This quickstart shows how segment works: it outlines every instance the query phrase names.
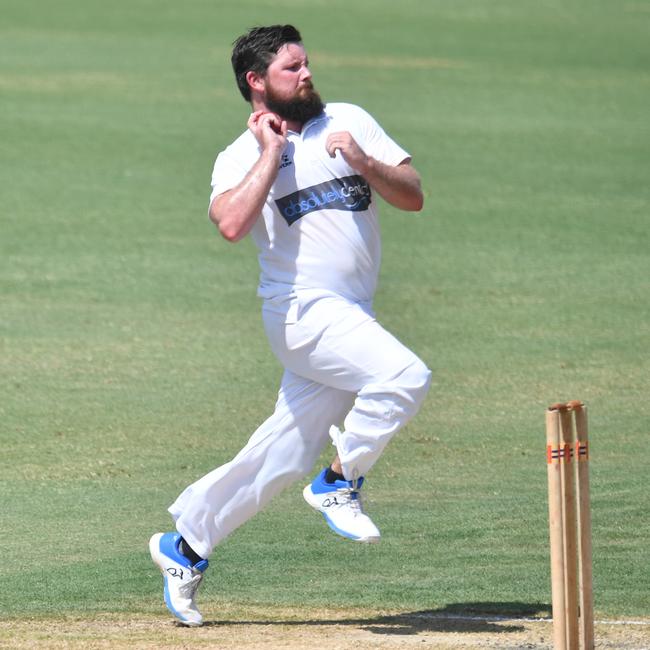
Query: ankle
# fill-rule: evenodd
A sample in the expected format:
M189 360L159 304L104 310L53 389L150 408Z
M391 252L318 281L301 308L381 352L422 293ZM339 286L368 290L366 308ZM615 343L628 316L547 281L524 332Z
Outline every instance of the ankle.
M179 545L179 550L181 554L189 560L193 566L204 560L204 559L195 552L189 545L184 538L181 538Z
M340 473L334 471L331 467L327 467L324 479L326 483L330 484L334 484L336 480L342 481L346 480L344 476Z

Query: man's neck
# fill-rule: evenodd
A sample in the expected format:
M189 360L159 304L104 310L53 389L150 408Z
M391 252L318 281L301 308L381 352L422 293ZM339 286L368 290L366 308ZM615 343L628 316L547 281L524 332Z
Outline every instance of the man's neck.
M296 133L301 133L302 129L304 125L302 123L298 122L290 121L286 121L288 130L292 131Z

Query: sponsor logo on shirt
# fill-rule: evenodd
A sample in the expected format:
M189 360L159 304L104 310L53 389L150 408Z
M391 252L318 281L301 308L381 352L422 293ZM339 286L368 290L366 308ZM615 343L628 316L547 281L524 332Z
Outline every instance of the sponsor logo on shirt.
M357 212L366 210L371 202L371 188L365 179L358 175L353 175L342 178L337 178L300 190L275 201L277 207L289 226L308 213L325 209L332 209Z
M283 153L282 155L281 162L279 169L281 169L289 166L293 164L291 160L287 154Z

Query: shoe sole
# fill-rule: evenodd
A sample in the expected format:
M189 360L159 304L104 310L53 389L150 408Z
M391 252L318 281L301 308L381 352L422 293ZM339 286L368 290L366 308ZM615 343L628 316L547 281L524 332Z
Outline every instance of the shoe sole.
M158 568L163 576L164 590L164 600L166 606L180 624L187 627L198 627L203 625L202 621L197 622L184 619L181 616L174 608L170 600L167 582L167 577L164 568L162 564L160 548L160 540L164 534L159 533L152 536L149 542L149 548L151 559Z
M312 500L313 494L311 490L311 486L307 485L303 491L303 496L306 502L314 509L322 514L329 528L340 536L353 541L362 543L371 544L377 543L381 540L380 536L376 536L358 537L353 535L348 532L338 528L331 520L326 513L317 502Z

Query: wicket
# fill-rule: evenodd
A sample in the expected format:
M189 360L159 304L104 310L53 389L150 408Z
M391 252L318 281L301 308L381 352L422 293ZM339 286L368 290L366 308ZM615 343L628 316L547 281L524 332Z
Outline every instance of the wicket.
M594 650L593 616L591 526L588 465L589 455L588 430L586 408L582 402L576 400L565 403L552 404L546 411L546 433L551 565L553 632L555 650Z

